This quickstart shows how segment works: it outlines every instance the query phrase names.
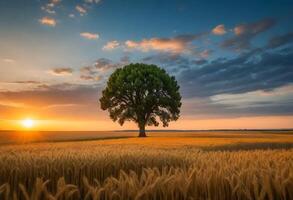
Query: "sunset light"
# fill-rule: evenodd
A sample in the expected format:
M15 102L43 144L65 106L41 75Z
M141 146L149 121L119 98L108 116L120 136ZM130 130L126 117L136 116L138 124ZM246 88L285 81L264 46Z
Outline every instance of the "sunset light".
M32 119L28 118L21 121L22 126L26 128L30 128L34 127L35 123L36 122Z

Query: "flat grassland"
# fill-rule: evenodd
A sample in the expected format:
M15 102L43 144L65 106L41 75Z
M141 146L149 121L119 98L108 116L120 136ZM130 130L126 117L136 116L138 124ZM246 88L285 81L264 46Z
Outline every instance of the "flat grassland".
M0 141L0 200L18 199L32 200L41 199L110 199L162 199L167 200L186 199L212 200L239 199L243 200L258 199L293 199L293 131L205 131L203 132L156 132L148 133L148 138L135 138L137 133L129 132L119 132L83 133L88 137L80 137L84 135L71 132L63 133L35 133L31 132L21 133L11 132L2 134ZM74 141L65 141L72 137Z

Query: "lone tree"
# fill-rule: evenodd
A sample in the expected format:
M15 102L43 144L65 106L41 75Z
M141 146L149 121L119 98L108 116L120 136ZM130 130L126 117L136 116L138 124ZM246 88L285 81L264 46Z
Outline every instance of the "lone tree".
M152 126L150 125L158 126L159 124L158 119L160 119L164 127L168 126L169 122L173 120L177 120L179 118L181 103L181 96L179 92L179 87L174 77L167 74L165 70L160 68L155 65L150 65L137 63L135 64L130 64L116 70L110 77L100 99L101 107L104 110L108 110L110 114L110 118L114 121L118 121L121 126L123 125L125 121L133 121L137 123L139 130L139 137L146 137L145 130L145 126Z

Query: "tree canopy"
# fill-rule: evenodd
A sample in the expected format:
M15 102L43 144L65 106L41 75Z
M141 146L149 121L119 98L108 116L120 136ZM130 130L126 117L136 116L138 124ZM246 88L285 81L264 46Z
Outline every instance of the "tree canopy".
M180 115L181 99L177 82L173 76L169 76L165 70L160 68L155 65L150 65L139 63L126 65L122 68L116 69L109 78L106 88L102 91L102 97L100 98L101 108L109 111L110 117L113 121L118 121L120 125L123 125L125 121L134 121L138 125L140 137L145 137L145 126L158 126L160 120L164 127L168 126L169 122L178 119Z

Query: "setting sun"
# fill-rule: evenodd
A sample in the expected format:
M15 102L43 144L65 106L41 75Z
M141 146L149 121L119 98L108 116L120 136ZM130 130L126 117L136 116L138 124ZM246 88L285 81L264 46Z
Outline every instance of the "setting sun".
M27 118L27 119L22 120L22 122L21 122L23 126L23 127L27 128L31 128L35 125L35 121L32 119Z

